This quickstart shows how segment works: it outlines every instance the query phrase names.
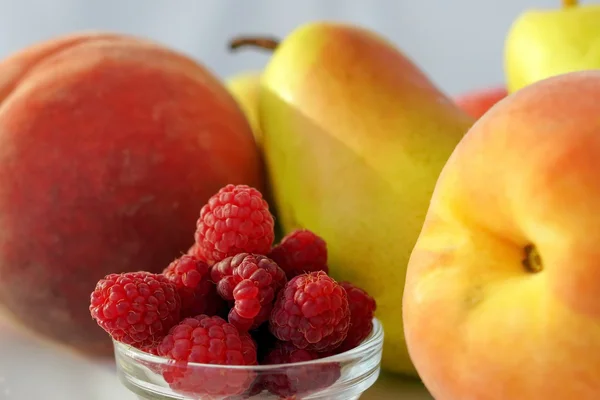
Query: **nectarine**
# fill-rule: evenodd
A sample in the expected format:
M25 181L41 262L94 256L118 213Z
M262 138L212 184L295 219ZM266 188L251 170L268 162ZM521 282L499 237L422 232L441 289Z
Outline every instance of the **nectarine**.
M488 110L498 102L507 96L507 89L503 86L499 86L497 87L493 87L480 89L467 92L455 97L454 100L461 109L474 118L477 119L484 115Z
M436 400L594 400L600 398L600 180L600 71L569 73L537 82L511 95L490 109L469 131L457 146L439 177L422 231L410 257L403 301L403 317L409 353L424 383Z
M90 353L110 352L110 343L106 335L91 318L88 310L89 296L98 280L108 273L137 270L160 271L192 244L196 220L201 206L210 196L228 183L244 183L262 190L263 182L259 156L249 124L234 99L212 73L189 57L152 42L124 35L83 33L54 39L23 50L0 63L0 303L21 323L46 337Z

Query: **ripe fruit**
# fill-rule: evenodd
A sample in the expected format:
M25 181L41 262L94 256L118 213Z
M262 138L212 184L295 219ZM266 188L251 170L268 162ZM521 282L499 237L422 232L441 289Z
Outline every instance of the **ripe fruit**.
M150 41L119 34L81 34L55 38L38 44L7 58L0 63L0 216L0 304L13 318L38 334L91 354L110 354L113 344L89 316L89 295L97 281L108 274L143 269L157 274L190 244L199 205L227 183L247 184L262 190L263 180L260 159L249 125L232 96L212 73L188 57Z
M514 92L532 83L551 77L574 71L593 70L600 68L600 4L587 4L577 5L578 1L574 0L562 0L563 7L550 10L531 9L523 13L515 20L508 33L505 42L505 73L509 92Z
M227 185L209 199L208 203L202 208L197 223L195 238L199 253L211 264L243 252L247 253L266 254L270 249L274 239L274 220L267 203L257 189L244 185Z
M284 237L281 242L272 249L269 255L285 272L288 280L298 275L310 272L322 271L328 274L327 257L327 248L324 240L309 230L304 229L300 229L292 232Z
M314 351L325 352L334 350L346 339L350 321L350 311L346 292L343 287L323 272L319 271L297 276L289 281L279 294L272 312L270 322L270 329L274 336L282 341L290 342L298 348Z
M163 276L146 272L133 272L122 274L110 274L98 282L91 296L89 309L94 320L114 339L123 343L142 349L155 345L180 319L181 303L175 285Z
M250 124L257 145L262 149L262 135L260 127L258 108L258 97L260 90L260 72L247 72L230 78L225 82L228 89L233 96L244 113Z
M167 332L163 325L141 326L145 335L137 346L141 351L170 359L146 365L153 374L160 374L173 390L188 397L225 398L256 396L265 391L288 398L303 397L332 385L340 378L342 365L337 361L324 359L359 346L371 330L375 301L367 293L349 282L338 283L322 270L297 275L288 282L285 273L276 262L265 255L241 252L210 265L195 256L201 253L196 245L165 268L162 275L146 273L114 275L109 281L100 281L98 292L92 294L92 315L100 320L113 319L118 312L127 312L133 307L124 307L120 290L112 281L124 279L123 290L144 307L137 306L138 311L151 310L141 317L152 322L151 306L172 298L183 303L181 321ZM298 230L280 244L278 254L288 263L289 271L300 268L301 264L317 266L326 265L326 243L309 230ZM232 201L232 186L227 186L221 193L227 193L230 198L210 199L209 205L226 205L211 209L217 219L236 212L232 210L239 205L246 206L246 201ZM122 335L114 335L122 328L138 333L137 326L120 323L101 324L117 341L128 339ZM230 368L226 366L252 366L259 364L296 364L264 370ZM237 213L235 226L243 226L253 213ZM170 293L160 296L158 283L163 284ZM228 322L218 314L228 309ZM201 309L207 312L191 317L185 317ZM137 286L128 281L134 278L143 281ZM301 367L295 363L317 361ZM248 194L248 187L242 187L243 197ZM148 333L152 334L152 340L147 340ZM148 286L146 282L159 282Z
M170 263L168 267L163 271L163 275L175 286L178 294L181 299L181 318L194 317L201 314L215 315L226 306L216 291L216 285L211 280L209 266L204 262L193 256L188 255L184 255Z
M158 348L159 355L177 361L164 367L163 376L172 389L182 394L215 396L219 398L241 394L248 388L254 379L255 375L252 371L242 370L230 370L225 372L221 369L206 367L189 366L188 363L238 366L245 365L256 365L256 347L249 334L241 334L234 326L217 316L210 317L205 315L201 315L193 318L187 318L171 329Z
M487 400L525 399L530 400L597 400L600 393L600 309L599 294L600 192L600 71L580 71L546 79L521 89L496 106L474 125L453 153L439 178L423 228L409 262L403 304L404 321L408 348L420 376L434 398L440 400L468 399Z
M372 331L373 327L373 319L376 308L376 302L366 291L349 282L340 282L340 285L346 290L350 311L350 326L346 338L335 352L340 353L355 348L367 338Z
M274 261L264 256L245 253L241 253L231 257L227 258L214 265L211 271L211 278L216 284L218 294L224 299L230 301L234 304L229 313L228 320L241 331L246 331L258 328L259 325L268 320L277 294L287 281L284 273Z
M298 27L279 43L262 74L259 106L265 158L269 171L275 207L286 235L296 229L309 229L327 242L329 274L336 279L358 283L375 298L379 306L378 316L385 330L382 367L393 372L415 374L405 345L400 307L407 261L420 231L438 175L456 145L474 121L432 83L419 67L391 43L370 30L342 23L314 22Z
M503 87L494 87L481 89L465 93L455 98L454 100L458 106L475 119L479 119L493 106L508 95L506 88L502 86Z
M244 113L252 129L257 146L260 153L264 169L264 164L262 138L262 132L260 127L259 108L260 79L262 75L258 70L251 72L245 72L227 79L225 83L228 89L233 96ZM265 186L262 193L269 204L273 204L271 192L269 188L269 182L265 181ZM280 239L283 235L277 218L275 218L275 223L274 227L276 240ZM271 213L277 217L276 209L271 209Z
M297 398L294 396L306 396L309 394L332 385L340 378L341 372L340 364L335 362L302 367L282 368L278 371L271 374L267 374L261 378L261 385L271 393L284 398ZM323 355L314 351L299 349L290 343L284 342L277 342L274 347L266 356L264 361L264 365L296 363L311 361L320 359Z

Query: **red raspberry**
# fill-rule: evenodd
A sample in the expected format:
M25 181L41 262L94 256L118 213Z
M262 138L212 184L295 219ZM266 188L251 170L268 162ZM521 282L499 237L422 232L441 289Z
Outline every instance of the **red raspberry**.
M275 337L282 341L289 341L300 349L312 350L320 352L325 352L333 350L340 345L347 335L350 321L350 312L347 295L345 289L321 270L297 276L291 279L279 294L273 309L270 320L270 328Z
M120 342L142 349L150 347L159 342L180 319L181 302L174 285L161 275L144 272L132 272L121 274L111 274L99 281L91 295L90 305L89 309L92 316L102 328L110 334L112 338Z
M211 197L206 205L202 207L196 227L195 238L199 250L209 263L217 262L231 256L244 252L249 253L268 254L274 239L274 220L267 203L257 189L244 185L234 185L230 184L221 189L218 193Z
M186 255L192 256L202 261L204 261L206 262L205 258L203 257L197 244L195 243L187 250Z
M296 396L305 396L313 392L329 387L339 379L341 374L341 369L339 363L332 362L330 363L318 363L304 366L282 367L279 371L262 376L260 380L262 387L266 389L273 394L284 398ZM263 363L268 365L304 362L315 360L323 358L323 354L312 351L297 348L289 342L277 342L274 348L267 354Z
M284 237L282 241L276 246L272 248L268 256L276 262L285 272L288 279L292 279L295 276L310 272L321 271L328 273L327 258L327 249L325 241L320 237L308 230L297 230Z
M187 318L171 329L158 348L158 354L171 359L175 362L163 368L163 377L173 390L193 397L205 395L210 396L232 396L240 394L247 390L255 377L254 372L245 370L207 367L187 364L189 363L225 365L257 365L256 352L256 346L249 334L239 332L234 326L217 316L210 317L205 315L201 315L191 318Z
M224 306L224 302L217 293L215 284L210 280L210 267L204 262L193 256L188 255L184 255L170 263L170 265L163 271L163 275L174 284L181 299L181 318L190 317L202 314L213 315L217 314Z
M262 255L242 253L218 262L211 269L212 280L216 282L218 294L225 300L234 301L234 305L229 313L228 320L241 331L246 331L257 328L262 323L268 321L276 295L283 287L287 280L283 271L274 261Z
M335 352L340 353L355 348L369 336L373 328L373 319L376 308L376 302L374 298L370 296L367 292L349 282L340 282L340 284L346 291L350 309L350 326L347 337Z

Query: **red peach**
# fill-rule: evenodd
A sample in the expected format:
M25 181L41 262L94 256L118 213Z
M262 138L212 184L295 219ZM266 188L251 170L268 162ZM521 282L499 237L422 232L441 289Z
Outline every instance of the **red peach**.
M88 310L89 296L98 280L108 273L141 270L159 272L186 249L193 240L196 219L204 202L227 183L248 184L262 191L263 181L260 160L250 127L240 108L222 83L207 69L188 57L156 43L123 35L98 33L71 35L32 46L4 60L0 67L0 303L24 326L48 338L91 354L101 354L111 350L108 336L93 321Z

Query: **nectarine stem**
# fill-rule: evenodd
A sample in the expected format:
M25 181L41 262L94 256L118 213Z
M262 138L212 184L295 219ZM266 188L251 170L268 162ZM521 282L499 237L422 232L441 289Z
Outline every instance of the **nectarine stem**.
M261 37L246 36L243 36L232 39L229 43L229 49L233 51L240 49L238 48L246 47L250 46L260 48L266 50L272 50L276 49L280 42L277 38Z
M540 272L543 268L542 261L538 251L534 245L528 245L524 248L525 252L525 258L522 262L524 267L530 272Z
M578 0L562 0L562 7L564 8L573 7L578 5Z

